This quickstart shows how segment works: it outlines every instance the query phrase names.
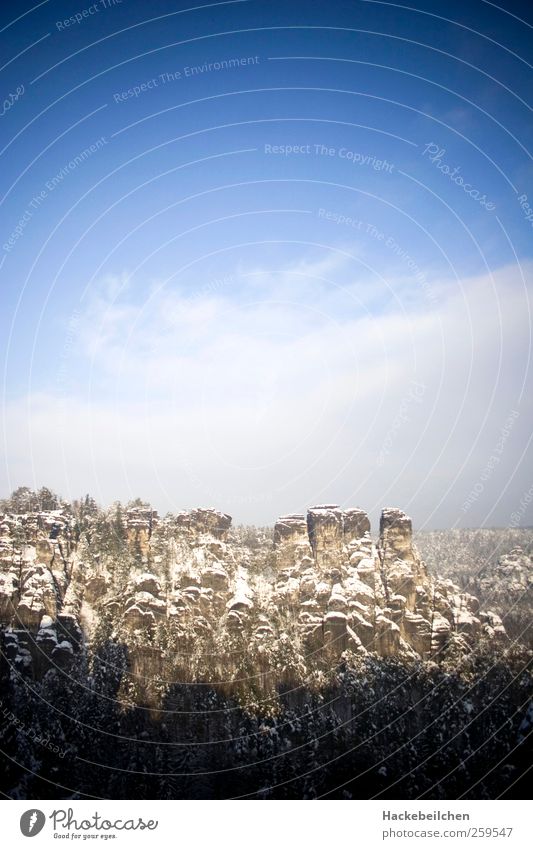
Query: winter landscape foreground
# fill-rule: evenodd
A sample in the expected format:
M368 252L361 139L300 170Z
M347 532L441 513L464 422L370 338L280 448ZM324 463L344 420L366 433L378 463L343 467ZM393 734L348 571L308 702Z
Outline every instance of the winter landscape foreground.
M375 534L364 511L323 504L279 519L274 529L237 526L222 511L200 508L163 517L141 500L103 510L89 496L69 505L49 491L21 488L0 504L0 581L1 669L0 740L3 792L14 798L427 798L515 798L525 791L533 726L531 601L533 530L520 528L436 531L413 535L411 519L399 509L384 509Z

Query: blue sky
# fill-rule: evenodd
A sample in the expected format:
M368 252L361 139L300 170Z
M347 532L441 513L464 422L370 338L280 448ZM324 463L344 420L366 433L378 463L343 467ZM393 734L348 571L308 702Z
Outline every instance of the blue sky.
M533 234L527 203L533 208L531 144L531 15L525 3L421 3L417 8L372 2L238 2L191 6L178 2L49 2L3 4L0 13L3 85L0 264L4 460L0 472L2 494L23 483L51 486L70 498L90 490L102 503L143 495L164 512L205 503L231 512L237 521L265 523L319 501L364 506L375 520L380 508L394 503L412 514L418 527L508 524L518 509L522 525L533 523L524 496L531 486L531 413L530 310Z

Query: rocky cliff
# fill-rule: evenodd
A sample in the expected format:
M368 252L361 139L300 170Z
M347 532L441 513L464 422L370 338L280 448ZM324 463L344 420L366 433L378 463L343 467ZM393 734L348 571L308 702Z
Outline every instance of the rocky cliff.
M163 517L142 501L101 511L90 498L68 505L43 488L38 494L22 487L0 507L0 750L2 754L1 792L16 798L314 798L326 795L341 798L497 798L522 792L531 763L531 652L507 634L491 602L504 602L506 581L516 597L525 587L526 560L516 551L480 575L481 604L468 588L428 572L413 542L411 520L398 509L384 510L375 538L364 511L323 504L279 519L273 529L234 528L228 515L211 509L197 509Z
M231 517L213 509L197 509L161 518L149 506L77 511L64 504L57 509L0 515L0 621L5 629L6 655L14 668L38 680L51 668L68 670L82 659L89 664L102 645L111 642L126 648L127 666L120 695L123 699L157 709L170 685L179 682L208 682L227 694L236 694L248 704L273 702L281 691L302 686L320 690L340 663L367 656L439 663L467 653L485 640L495 646L509 643L500 618L494 611L481 609L478 599L449 581L430 576L413 543L411 520L399 509L386 509L382 513L377 541L372 538L368 516L361 510L321 504L302 514L283 515L275 525L273 541L263 541L260 555L231 529Z
M533 629L531 613L533 602L533 528L486 529L481 528L428 532L417 535L416 540L430 571L450 579L465 591L477 597L484 608L494 610L501 618L509 638L533 649Z

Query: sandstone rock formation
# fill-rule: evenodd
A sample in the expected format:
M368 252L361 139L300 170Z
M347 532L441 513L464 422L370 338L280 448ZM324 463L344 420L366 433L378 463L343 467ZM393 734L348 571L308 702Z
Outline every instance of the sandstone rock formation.
M416 541L431 572L460 586L462 590L478 598L482 608L495 611L501 618L506 631L511 640L533 649L533 626L531 612L533 601L533 528L496 528L459 529L432 531L417 534Z
M151 508L143 506L79 516L68 507L46 512L0 515L0 621L6 630L6 649L11 664L26 675L41 676L51 667L66 669L82 656L89 665L103 643L112 642L127 648L128 675L123 683L122 697L156 708L170 682L207 682L230 693L256 693L261 699L302 683L316 688L329 672L354 655L372 655L441 663L450 652L468 652L483 639L504 643L508 637L497 613L481 610L476 598L449 581L429 576L412 540L411 520L399 509L383 510L377 542L372 540L368 516L361 510L321 504L302 514L283 515L276 524L269 550L264 545L266 569L252 569L252 551L231 533L231 517L216 510L201 508L161 518Z

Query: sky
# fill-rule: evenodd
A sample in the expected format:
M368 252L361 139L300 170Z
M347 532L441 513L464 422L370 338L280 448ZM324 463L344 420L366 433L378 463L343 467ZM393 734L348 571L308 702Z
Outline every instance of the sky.
M0 335L2 394L1 497L21 485L48 486L69 500L90 492L103 505L140 496L163 512L208 505L232 514L236 523L270 524L280 515L321 503L363 507L375 524L382 508L397 505L412 516L416 528L533 525L531 310L533 259L532 117L533 17L528 2L418 3L412 6L371 0L287 2L252 0L191 5L168 1L110 0L30 3L24 0L0 5L2 104L0 108Z

